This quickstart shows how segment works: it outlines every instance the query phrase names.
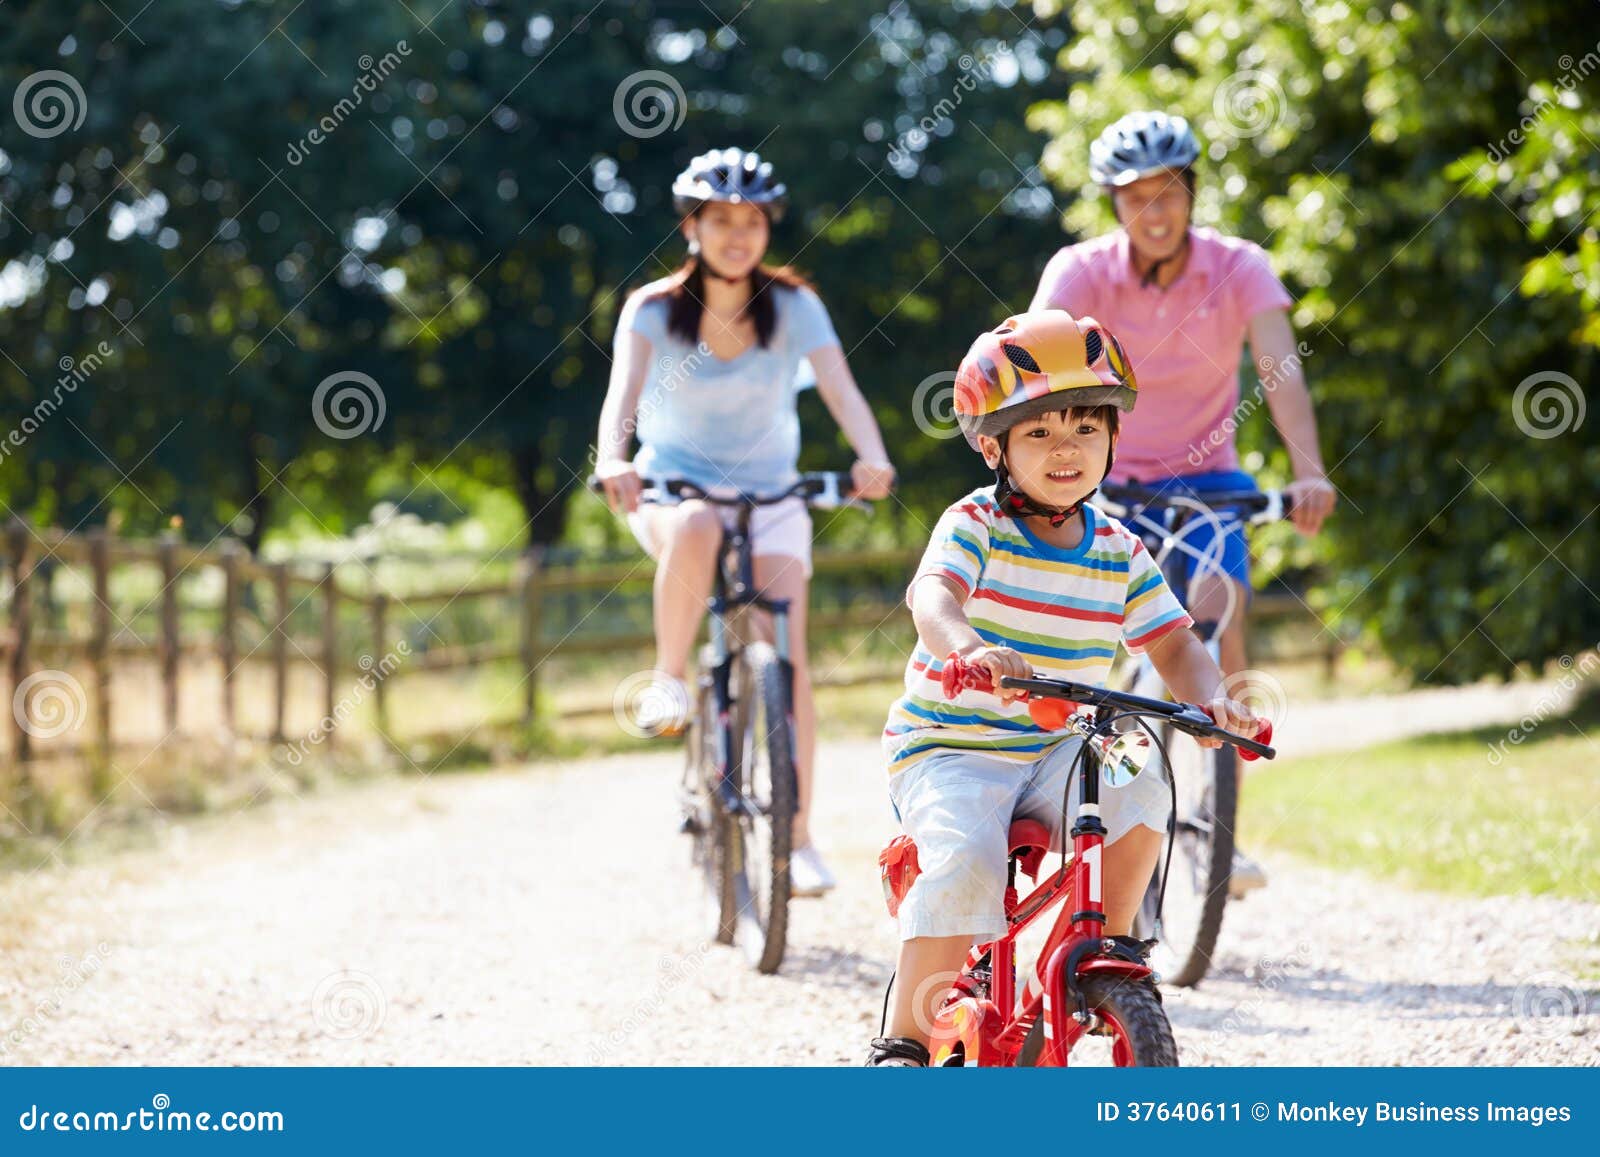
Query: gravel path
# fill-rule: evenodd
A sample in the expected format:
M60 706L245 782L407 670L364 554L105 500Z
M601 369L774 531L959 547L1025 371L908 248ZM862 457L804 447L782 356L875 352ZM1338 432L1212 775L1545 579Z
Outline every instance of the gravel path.
M780 976L755 976L736 951L706 943L683 838L671 832L677 752L424 780L388 780L163 828L159 847L0 882L0 1064L858 1064L876 1024L896 942L876 880L876 851L894 831L875 743L825 744L819 828L842 885L829 899L795 903L789 955ZM1218 969L1199 989L1167 992L1181 1052L1187 1064L1600 1064L1600 986L1574 979L1573 940L1600 936L1600 906L1555 900L1486 901L1415 894L1290 862L1271 861L1272 886L1229 908ZM1304 729L1284 730L1284 747L1327 746ZM1437 722L1412 711L1415 726Z

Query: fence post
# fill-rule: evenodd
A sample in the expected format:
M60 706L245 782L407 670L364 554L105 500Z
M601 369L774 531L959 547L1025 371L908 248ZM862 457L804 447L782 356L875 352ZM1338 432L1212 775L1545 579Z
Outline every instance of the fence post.
M13 756L17 763L24 765L31 755L31 736L25 725L26 711L18 709L17 692L28 676L29 658L28 654L31 631L30 584L32 565L28 557L29 530L19 516L12 520L7 532L8 552L12 566L14 583L12 605L13 645L10 660L11 696L14 736ZM24 790L28 786L24 770Z
M102 527L90 531L88 536L92 579L93 600L91 610L90 660L93 673L97 748L102 758L108 758L111 750L112 727L110 646L111 616L109 601L109 546L107 531Z
M159 657L163 687L163 714L169 740L178 730L179 696L179 623L177 550L178 538L174 531L166 531L160 536L159 557L163 584L161 597Z
M535 717L538 671L544 658L540 645L541 605L541 575L544 550L542 545L534 544L523 557L521 584L521 607L522 629L521 641L522 661L525 672L525 697L523 719L524 725L531 725Z
M324 742L331 748L334 741L334 721L337 672L337 632L338 592L335 580L335 563L325 563L323 587L324 591L323 626L323 657L325 718L331 722L326 730Z
M286 739L285 727L288 686L288 641L289 619L291 611L287 564L283 562L271 563L271 572L274 602L277 613L277 620L273 633L272 652L274 688L273 695L274 711L272 733L272 742L281 743Z
M377 729L383 736L388 734L388 720L386 708L386 672L384 661L387 656L387 627L386 623L388 596L380 590L373 597L371 605L373 648L374 703Z
M221 550L221 562L224 578L224 594L219 640L219 655L222 668L222 713L224 730L230 743L237 734L237 702L235 672L237 664L237 623L240 601L239 557L241 549L238 542L230 539L223 542Z

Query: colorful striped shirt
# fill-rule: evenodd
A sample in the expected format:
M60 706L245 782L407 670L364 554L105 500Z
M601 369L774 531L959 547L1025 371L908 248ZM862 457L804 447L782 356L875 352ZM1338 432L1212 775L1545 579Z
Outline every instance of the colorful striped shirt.
M992 485L974 491L944 511L906 595L909 604L915 583L930 574L947 578L967 594L962 611L984 642L1016 650L1040 676L1103 686L1120 642L1136 655L1173 630L1192 625L1139 536L1091 504L1085 504L1086 533L1077 548L1065 549L1040 540L1024 520L1014 519L997 508ZM972 749L1028 764L1071 732L1042 730L1029 716L1026 701L1003 706L994 694L969 690L947 702L940 683L944 656L932 656L920 640L906 667L904 693L891 708L882 740L892 776L941 749Z

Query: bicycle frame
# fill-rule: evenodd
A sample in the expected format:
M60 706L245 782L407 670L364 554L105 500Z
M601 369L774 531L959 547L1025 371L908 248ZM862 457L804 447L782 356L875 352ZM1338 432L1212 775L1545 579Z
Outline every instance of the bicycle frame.
M1256 507L1242 518L1246 527L1283 518L1288 508L1281 491L1256 493L1244 492L1193 496L1181 492L1164 494L1151 491L1142 500L1116 498L1118 487L1111 487L1107 499L1125 509L1124 522L1144 539L1176 600L1188 607L1189 580L1181 556L1188 555L1219 573L1225 519L1242 517L1240 513L1220 514L1217 507ZM1220 638L1237 611L1231 585L1227 605L1220 619L1196 623L1195 630L1214 662L1220 663ZM1159 696L1164 686L1147 657L1140 657L1125 684L1132 690L1145 696ZM1214 531L1212 548L1203 552L1184 541L1191 525L1210 524ZM1154 506L1177 511L1177 517L1171 526L1150 516Z
M793 672L788 635L789 600L762 595L754 583L749 525L755 504L740 503L734 528L724 528L709 606L710 679L717 716L719 778L716 791L723 808L730 814L752 814L753 807L740 789L741 764L734 754L739 748L733 733L733 704L732 671L737 649L731 641L730 621L741 607L757 607L772 616L775 649L783 676L784 704L792 755L794 741Z
M1088 741L1094 729L1080 714L1072 717L1073 726L1085 739L1079 802L1071 831L1073 858L1019 902L1014 884L1020 856L1009 856L1005 908L1010 927L998 940L974 946L937 1019L930 1040L931 1064L940 1065L960 1046L967 1064L1004 1065L1013 1063L1036 1022L1043 1017L1044 1046L1038 1065L1066 1065L1069 1053L1081 1036L1096 1025L1097 1016L1069 992L1068 978L1093 973L1120 975L1134 982L1150 976L1153 970L1141 962L1116 956L1117 942L1104 936L1103 859L1105 828L1099 817L1101 758ZM1025 983L1017 992L1017 939L1046 912L1073 897L1080 897L1070 915L1064 905ZM988 996L982 994L984 960L988 958Z

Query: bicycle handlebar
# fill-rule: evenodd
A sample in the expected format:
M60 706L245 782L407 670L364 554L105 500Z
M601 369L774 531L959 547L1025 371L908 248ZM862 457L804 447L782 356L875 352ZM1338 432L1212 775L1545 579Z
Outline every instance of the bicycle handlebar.
M1157 715L1184 732L1197 737L1219 739L1239 749L1241 759L1275 758L1276 750L1270 746L1273 728L1270 720L1263 719L1255 738L1244 737L1218 727L1209 710L1203 706L1159 700L1063 680L1007 677L1001 678L1002 687L1021 690L1036 724L1048 730L1060 730L1074 711L1068 704L1104 705L1140 715ZM945 699L953 699L965 689L994 692L993 679L987 667L964 660L953 651L942 668L942 688Z
M797 482L785 490L771 495L761 496L740 492L729 495L713 494L685 478L650 479L640 494L641 501L655 501L664 495L680 500L695 499L717 505L758 507L777 504L792 497L801 497L814 509L834 509L849 507L868 511L872 509L866 500L855 498L853 480L847 472L812 472L801 475ZM597 493L604 493L604 485L597 475L589 475L587 487Z
M1223 507L1258 516L1260 521L1276 521L1290 517L1293 506L1293 494L1279 490L1254 490L1220 491L1192 494L1185 491L1162 491L1135 483L1125 485L1105 484L1100 487L1100 494L1108 503L1122 507L1161 508L1173 506L1177 500L1196 501L1214 509Z

